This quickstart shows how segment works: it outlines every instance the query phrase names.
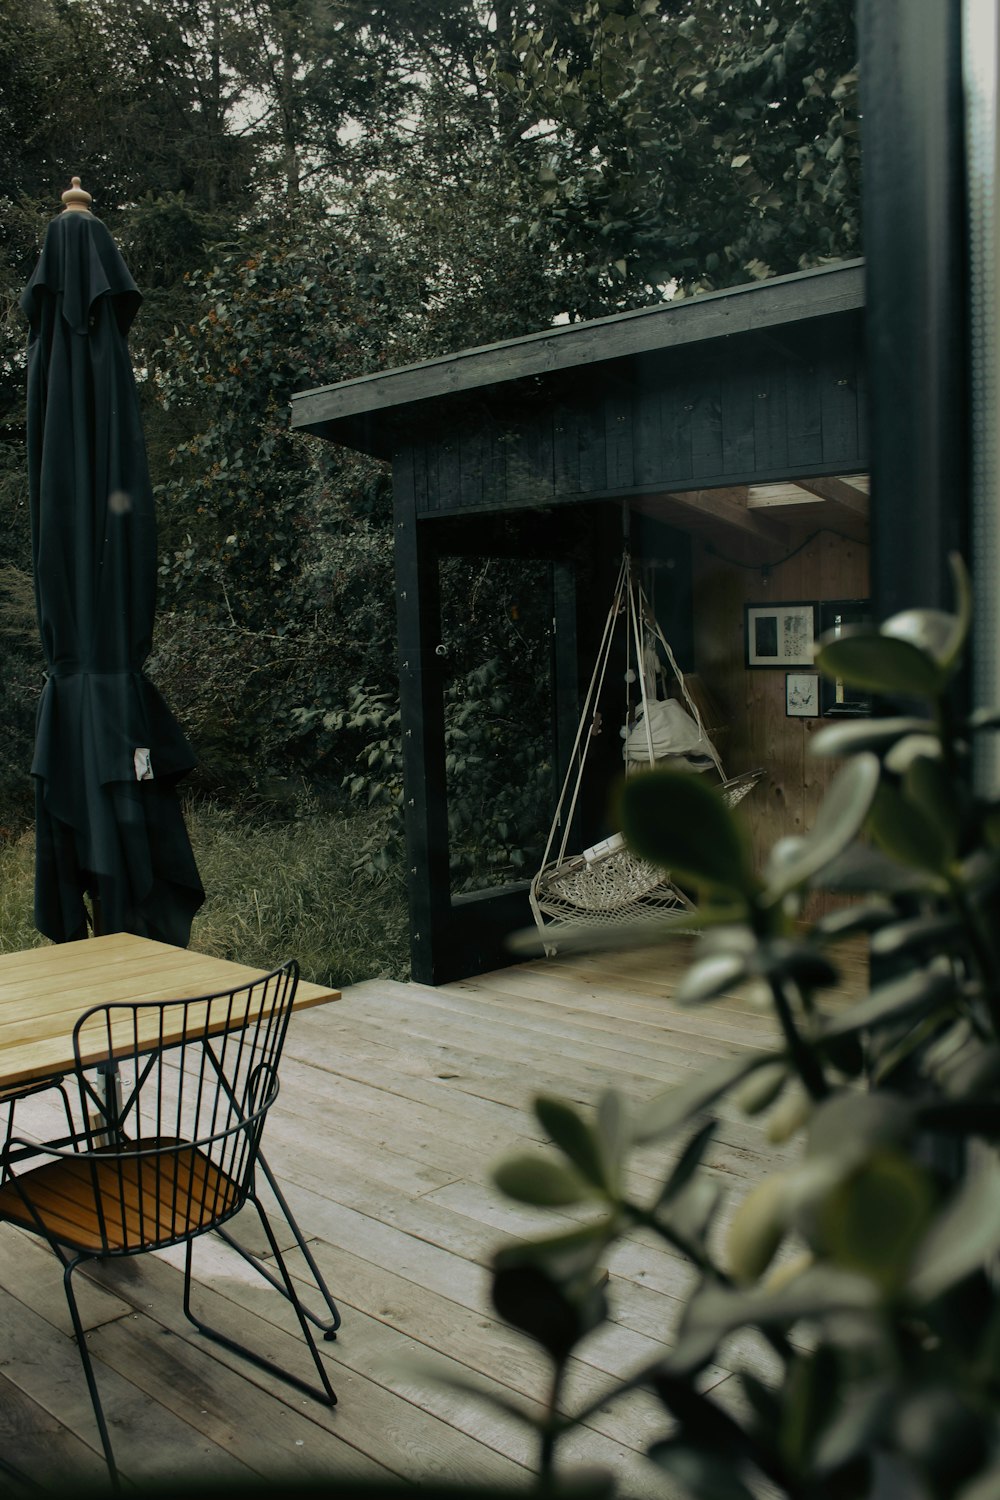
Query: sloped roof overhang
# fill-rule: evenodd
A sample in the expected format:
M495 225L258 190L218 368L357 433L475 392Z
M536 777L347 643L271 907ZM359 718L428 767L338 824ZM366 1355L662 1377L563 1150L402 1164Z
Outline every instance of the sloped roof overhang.
M550 380L641 356L693 350L695 346L765 333L818 320L859 313L864 305L864 262L859 259L584 322L554 326L520 338L463 350L446 356L295 393L291 403L291 427L384 458L390 458L400 432L434 408L507 386L515 388L530 380L536 388Z

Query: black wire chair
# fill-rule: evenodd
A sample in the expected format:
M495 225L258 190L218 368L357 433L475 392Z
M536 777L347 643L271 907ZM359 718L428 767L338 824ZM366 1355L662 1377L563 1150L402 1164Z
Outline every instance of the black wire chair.
M15 1115L18 1105L29 1098L42 1096L55 1091L59 1094L67 1126L67 1134L64 1139L65 1144L72 1141L76 1132L65 1077L60 1074L38 1082L0 1089L0 1109L7 1117L2 1129L3 1144L0 1148L0 1185L7 1181L10 1173L11 1144L14 1138Z
M184 1315L203 1334L328 1406L337 1399L254 1182L264 1120L278 1093L278 1066L298 979L297 965L291 961L245 987L195 999L97 1006L81 1017L74 1030L75 1073L81 1114L71 1142L41 1145L13 1138L3 1156L10 1173L0 1190L0 1218L45 1238L64 1266L64 1287L112 1484L118 1489L118 1473L72 1283L73 1271L90 1259L124 1257L186 1243L183 1288ZM255 1206L286 1296L294 1308L320 1382L316 1386L206 1324L191 1308L193 1240L232 1219L249 1202ZM106 1075L109 1067L119 1070L120 1087L107 1089L96 1067Z

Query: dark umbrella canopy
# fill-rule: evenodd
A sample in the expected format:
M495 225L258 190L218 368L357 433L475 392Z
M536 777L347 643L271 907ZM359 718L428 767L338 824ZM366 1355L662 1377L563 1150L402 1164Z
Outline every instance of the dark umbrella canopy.
M39 706L32 773L36 779L35 921L40 931L57 942L87 935L85 894L90 896L100 931L127 931L185 946L204 894L179 806L175 783L195 765L191 749L168 708L142 670L150 649L155 608L156 548L154 507L127 333L142 299L105 224L85 210L63 212L48 228L39 262L20 302L29 322L27 427L32 538L37 614L48 671Z

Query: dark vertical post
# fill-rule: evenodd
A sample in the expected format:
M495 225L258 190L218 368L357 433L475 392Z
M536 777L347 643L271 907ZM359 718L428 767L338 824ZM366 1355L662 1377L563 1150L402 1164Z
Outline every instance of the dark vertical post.
M552 807L556 805L562 785L571 763L580 714L579 666L578 662L576 573L571 561L558 561L552 564L552 590L553 624L551 678L553 685L553 774Z
M393 457L396 583L407 878L411 929L411 971L414 981L430 984L438 982L450 919L449 856L445 768L443 689L443 661L435 652L440 640L440 610L438 556L432 524L417 522L412 448Z
M953 601L947 566L948 551L968 552L968 346L960 0L858 0L863 140L863 210L865 242L867 354L871 402L872 554L874 608L879 618L910 606L950 607Z

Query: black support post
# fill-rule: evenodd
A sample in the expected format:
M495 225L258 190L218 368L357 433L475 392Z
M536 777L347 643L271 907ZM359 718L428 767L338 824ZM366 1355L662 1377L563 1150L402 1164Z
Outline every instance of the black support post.
M879 618L911 606L952 607L947 553L968 550L968 346L960 0L858 0L862 95L867 354L871 401L872 555L874 605Z
M449 857L445 771L443 690L443 661L435 652L440 640L440 607L437 551L433 528L416 520L412 464L400 456L394 463L395 556L407 875L410 908L411 974L415 981L430 984L440 982L450 922Z

